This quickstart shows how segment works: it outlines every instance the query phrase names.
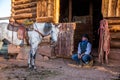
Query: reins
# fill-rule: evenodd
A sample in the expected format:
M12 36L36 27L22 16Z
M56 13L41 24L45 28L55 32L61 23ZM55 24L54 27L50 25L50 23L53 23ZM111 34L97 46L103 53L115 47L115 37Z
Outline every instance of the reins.
M34 31L35 31L40 35L43 37L50 35L50 33L46 35L43 35L38 29L36 23L35 26L37 29L38 30L34 29Z

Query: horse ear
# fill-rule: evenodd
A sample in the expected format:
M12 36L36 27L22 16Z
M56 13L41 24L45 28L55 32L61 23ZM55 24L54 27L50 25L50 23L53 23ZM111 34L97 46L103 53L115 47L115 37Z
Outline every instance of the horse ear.
M55 27L60 28L61 26L61 24L59 23L55 24L54 22Z
M56 27L60 28L62 25L60 24Z

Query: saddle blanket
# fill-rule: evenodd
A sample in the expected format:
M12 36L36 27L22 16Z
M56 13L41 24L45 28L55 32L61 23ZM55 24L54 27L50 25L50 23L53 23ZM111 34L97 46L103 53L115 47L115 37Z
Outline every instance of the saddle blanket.
M25 27L21 26L15 26L10 24L9 23L7 28L8 30L17 32L17 35L18 39L23 40L25 37L25 30L26 32Z

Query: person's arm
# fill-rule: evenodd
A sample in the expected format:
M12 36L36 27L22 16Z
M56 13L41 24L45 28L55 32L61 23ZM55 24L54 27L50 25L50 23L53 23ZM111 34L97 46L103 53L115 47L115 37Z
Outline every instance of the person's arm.
M78 55L79 60L81 57L81 53L80 42L78 45L78 53L77 51Z
M78 45L78 50L77 52L80 56L81 53L80 42Z
M90 54L91 53L92 45L89 43L88 42L85 54Z

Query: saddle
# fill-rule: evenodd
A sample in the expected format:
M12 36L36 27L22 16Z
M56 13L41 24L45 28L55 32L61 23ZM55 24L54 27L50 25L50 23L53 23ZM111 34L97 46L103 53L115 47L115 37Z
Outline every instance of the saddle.
M26 36L25 32L26 34L26 28L20 25L18 25L8 24L8 25L7 29L11 31L17 32L17 35L18 39L22 40L25 39L25 34Z
M19 27L21 26L19 25L11 24L9 23L7 28L8 30L17 32Z

